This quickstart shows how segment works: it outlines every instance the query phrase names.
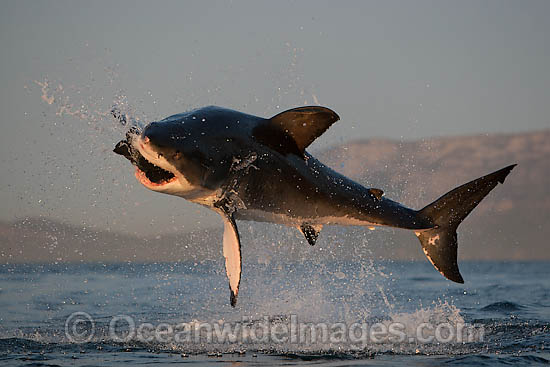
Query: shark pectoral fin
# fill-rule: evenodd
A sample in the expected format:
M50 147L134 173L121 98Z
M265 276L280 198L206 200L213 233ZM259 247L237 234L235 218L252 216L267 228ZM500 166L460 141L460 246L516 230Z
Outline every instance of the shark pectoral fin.
M314 246L321 230L322 229L322 225L317 225L313 226L308 224L302 224L299 228L300 230L303 234L308 242L311 246Z
M291 153L298 155L303 155L305 150L315 139L321 135L335 122L339 120L339 116L333 111L327 108L319 106L305 106L281 112L265 122L259 125L254 129L253 134L257 140L284 155Z
M231 292L230 301L232 307L236 306L241 276L241 265L242 261L240 247L240 239L236 224L232 215L222 215L224 222L223 247L223 253L225 260L226 272L229 282L229 287Z

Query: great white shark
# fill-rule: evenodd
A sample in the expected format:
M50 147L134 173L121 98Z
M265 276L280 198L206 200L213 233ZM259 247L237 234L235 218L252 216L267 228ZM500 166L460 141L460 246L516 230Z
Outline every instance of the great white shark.
M211 209L220 215L224 223L223 252L230 291L230 304L236 306L241 276L241 246L236 220L248 220L278 223L298 228L310 244L314 246L323 225L387 226L412 230L418 239L427 258L443 276L457 283L464 283L457 264L457 227L463 220L498 183L502 183L515 165L511 165L467 183L449 192L420 210L414 210L385 197L382 189L365 187L334 171L309 154L305 149L334 123L339 120L339 116L328 108L316 106L299 107L278 114L270 118L263 118L224 108L210 106L167 117L160 121L150 123L142 130L134 126L115 147L114 152L123 155L133 163L137 180L147 188L157 192L178 196Z

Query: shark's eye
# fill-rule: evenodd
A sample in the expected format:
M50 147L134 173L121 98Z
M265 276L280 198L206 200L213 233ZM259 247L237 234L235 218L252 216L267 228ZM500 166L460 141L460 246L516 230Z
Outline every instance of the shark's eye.
M173 154L173 159L178 160L182 158L182 153L180 151L176 151L174 155Z

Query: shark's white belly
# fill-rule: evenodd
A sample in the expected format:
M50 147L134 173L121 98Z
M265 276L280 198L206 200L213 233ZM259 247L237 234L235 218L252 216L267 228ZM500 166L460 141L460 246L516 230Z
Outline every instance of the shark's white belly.
M286 214L278 213L274 213L256 209L248 209L246 210L242 210L235 213L235 218L238 220L243 220L276 223L286 225L286 226L297 227L305 223L312 225L333 225L356 226L376 226L377 224L347 216L305 217L298 217L294 216L290 213Z

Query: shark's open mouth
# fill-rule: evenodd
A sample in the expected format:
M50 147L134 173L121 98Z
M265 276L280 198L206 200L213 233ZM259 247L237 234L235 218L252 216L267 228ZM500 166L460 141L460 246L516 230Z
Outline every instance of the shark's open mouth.
M114 150L115 153L125 156L136 168L136 178L143 184L147 186L161 186L171 182L177 179L174 174L149 162L145 157L126 140L121 140L116 146Z
M136 165L136 176L141 183L153 185L157 186L166 184L171 182L176 179L175 175L170 172L163 169L153 164L148 161L140 154L140 159L138 159L138 163L134 165Z

